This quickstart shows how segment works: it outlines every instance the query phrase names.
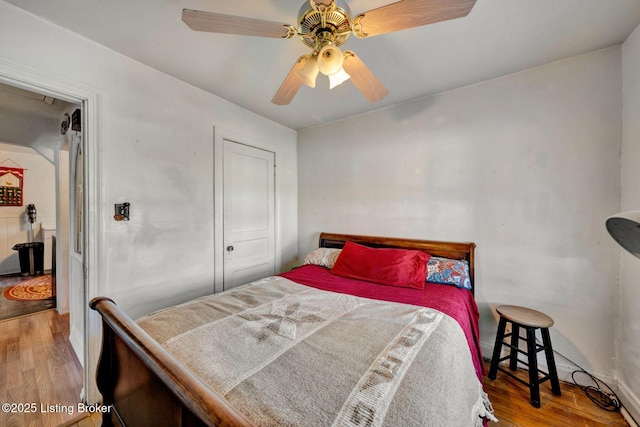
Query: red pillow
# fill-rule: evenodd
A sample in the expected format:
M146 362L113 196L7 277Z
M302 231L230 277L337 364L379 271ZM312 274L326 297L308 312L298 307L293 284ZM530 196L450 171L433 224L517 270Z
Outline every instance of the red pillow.
M431 256L423 252L415 250L381 248L371 248L351 242L346 242L344 247L331 271L336 275L368 281L386 285L423 289L425 285L427 262Z

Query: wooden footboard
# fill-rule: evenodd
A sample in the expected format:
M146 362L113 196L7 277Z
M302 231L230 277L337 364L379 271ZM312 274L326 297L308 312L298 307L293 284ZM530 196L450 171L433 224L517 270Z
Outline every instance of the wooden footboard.
M103 414L103 425L108 426L251 426L251 422L233 407L223 398L206 386L167 352L108 298L98 297L91 301L90 306L103 317L103 337L102 350L97 371L97 385L103 396L103 404L110 407L109 413Z

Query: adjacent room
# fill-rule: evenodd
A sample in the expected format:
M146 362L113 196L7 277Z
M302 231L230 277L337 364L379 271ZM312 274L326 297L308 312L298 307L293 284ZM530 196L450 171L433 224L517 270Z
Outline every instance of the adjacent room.
M99 412L103 403L125 420L133 413L114 391L138 387L137 409L156 386L138 383L144 360L107 366L100 360L104 318L139 320L139 326L156 339L142 342L145 349L163 344L160 358L175 357L192 371L198 360L193 354L182 353L209 323L186 333L172 310L164 315L151 313L213 294L207 306L225 307L219 312L185 316L215 323L223 313L239 313L269 306L269 311L247 317L247 325L225 318L207 351L214 353L244 329L260 345L282 340L287 351L255 352L254 346L229 351L258 360L219 359L223 367L238 364L236 376L197 394L202 381L187 373L186 392L180 384L164 383L168 398L187 421L268 424L266 404L285 405L290 396L266 376L269 369L288 382L290 377L312 377L319 388L324 378L344 378L334 400L318 398L317 390L300 383L287 392L310 397L294 408L317 405L318 425L367 420L357 399L376 375L387 371L391 391L375 402L370 421L379 425L424 425L433 408L412 408L410 417L393 398L436 384L443 392L408 397L408 400L460 397L457 407L468 405L477 425L558 425L552 414L565 411L569 420L591 420L593 425L636 425L640 421L640 261L610 237L605 220L619 213L640 210L640 0L242 0L237 2L0 0L0 82L16 105L15 94L31 94L40 107L64 106L52 112L27 114L0 105L0 168L24 170L23 203L0 206L0 274L22 275L16 243L43 242L43 273L50 273L53 260L58 289L55 308L40 321L0 319L0 403L19 403L36 378L75 378L71 402L53 387L40 387L35 418L3 408L0 420L59 425ZM496 336L520 330L521 348L534 354L517 374L526 386L499 370L496 376L489 360L512 352L497 348ZM312 269L383 287L373 293L364 284L342 283L340 291L310 282L305 275ZM64 343L65 350L55 354L62 367L20 353L26 342L45 354L43 345ZM389 262L406 273L407 257L420 266L415 281L377 275ZM446 265L466 279L437 287L428 267ZM578 387L598 380L602 390L593 393L608 400L613 412L593 402ZM448 344L458 327L432 313L440 310L458 321L465 360L457 360L459 342ZM459 293L469 315L432 305ZM394 345L424 336L414 353L393 354ZM345 366L356 361L368 367L351 382ZM445 293L417 302L409 296L418 289ZM430 339L447 341L437 357L425 350ZM263 361L283 362L298 354L305 370ZM532 362L550 379L533 386ZM181 395L206 396L204 407L183 401ZM361 363L356 348L373 348ZM338 303L324 293L350 294ZM46 144L35 136L46 122ZM30 223L29 205L36 205L37 219ZM312 370L318 364L345 375ZM461 375L445 382L437 372ZM417 369L434 370L422 381ZM242 396L262 397L248 405Z

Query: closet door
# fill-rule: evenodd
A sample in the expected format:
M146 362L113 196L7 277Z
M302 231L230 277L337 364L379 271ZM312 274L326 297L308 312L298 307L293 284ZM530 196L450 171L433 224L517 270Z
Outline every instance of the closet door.
M275 266L275 153L224 139L223 147L224 261L224 286L225 290L274 274Z

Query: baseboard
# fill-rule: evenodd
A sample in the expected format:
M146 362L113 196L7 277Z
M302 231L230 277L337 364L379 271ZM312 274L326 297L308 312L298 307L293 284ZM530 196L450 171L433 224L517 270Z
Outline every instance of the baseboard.
M622 414L631 427L638 427L638 422L640 422L640 399L628 388L624 382L620 381L618 383L618 396L622 402L623 406Z
M573 383L572 373L581 369L574 365L560 360L557 356L555 359L559 380ZM595 371L588 371L588 373L603 382L614 391L617 381L614 376ZM576 375L576 381L583 385L596 385L585 375ZM546 370L546 361L540 362L541 369Z
M72 347L80 363L80 365L84 367L84 340L82 334L75 328L71 328L69 338Z

